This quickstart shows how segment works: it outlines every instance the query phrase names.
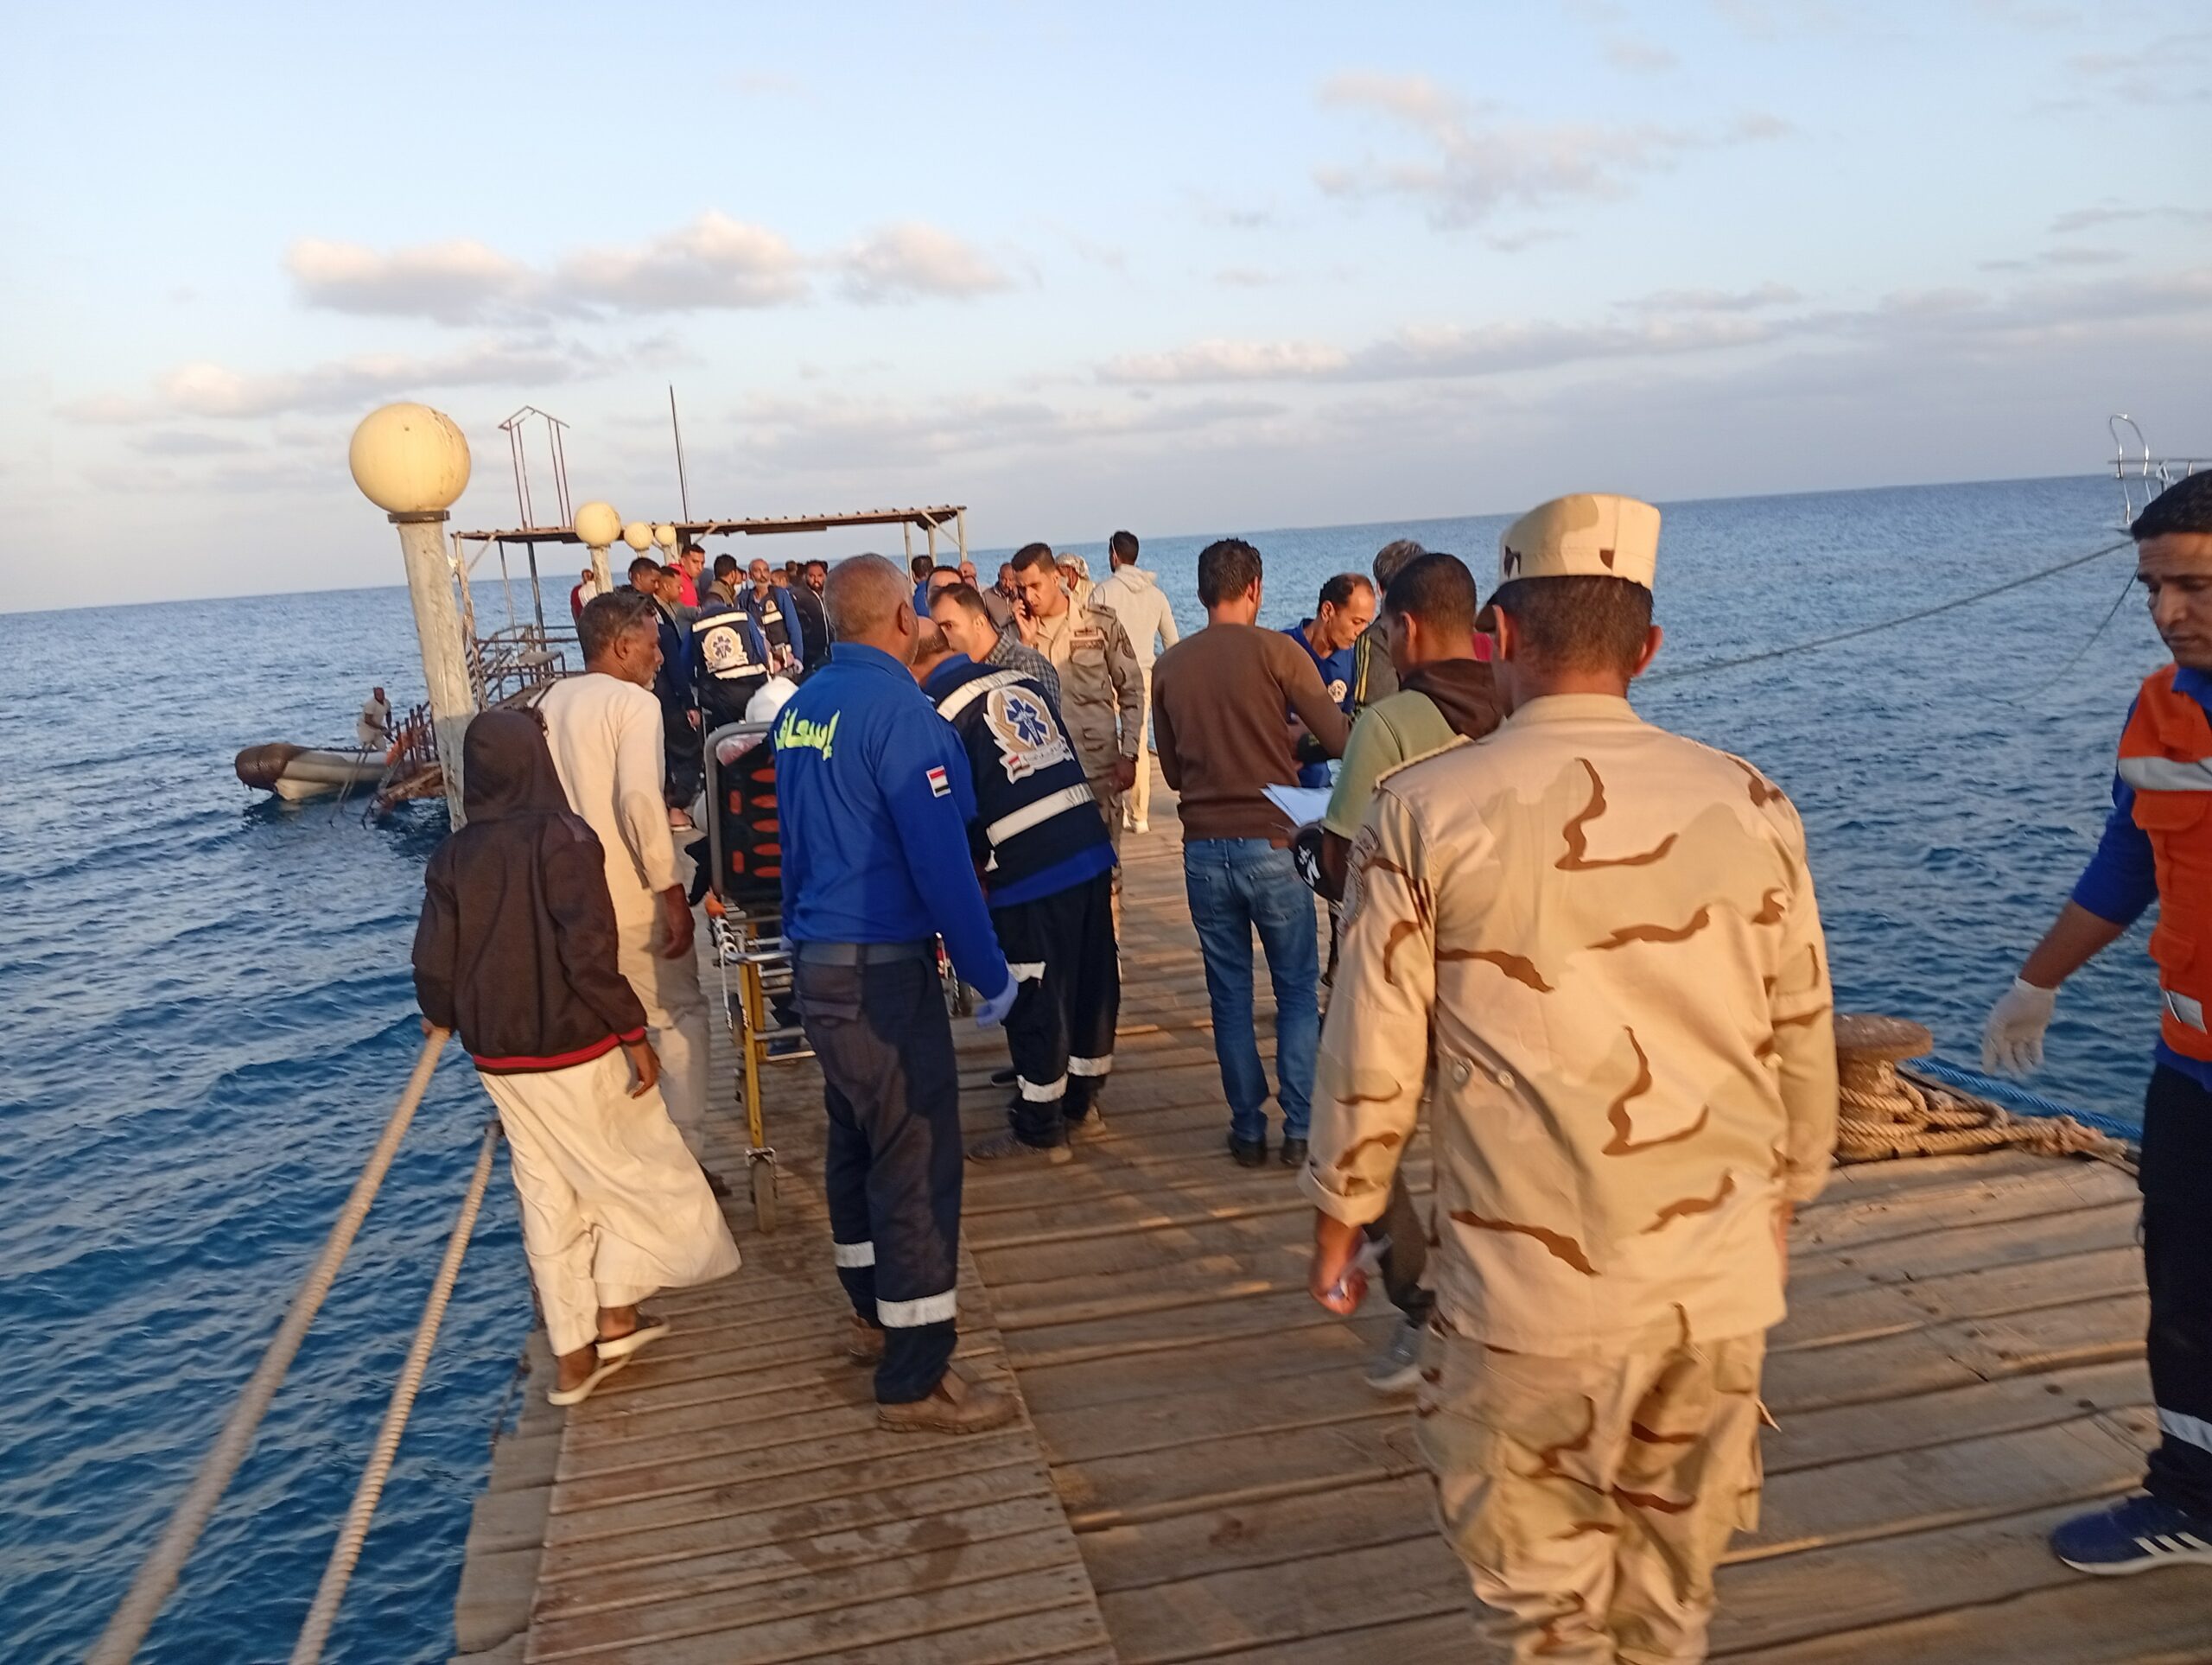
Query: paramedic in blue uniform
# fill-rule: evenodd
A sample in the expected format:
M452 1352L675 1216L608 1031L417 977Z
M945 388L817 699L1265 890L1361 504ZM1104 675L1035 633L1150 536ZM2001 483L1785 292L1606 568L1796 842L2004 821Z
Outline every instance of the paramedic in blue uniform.
M836 640L830 660L782 708L773 731L776 786L782 827L784 925L793 946L801 1022L823 1067L829 1125L824 1171L836 1267L855 1310L849 1352L874 1363L879 1425L890 1429L969 1433L1005 1425L1019 1414L1010 1394L967 1382L952 1366L963 1167L956 1061L935 951L941 936L957 973L982 997L977 1023L996 1025L1014 1005L1017 987L999 947L969 855L967 827L976 808L966 753L910 674L918 638L909 581L891 562L869 554L848 558L830 571L823 600Z
M912 672L963 747L976 794L969 842L988 895L991 920L1019 989L1006 1023L1016 1085L1009 1128L969 1147L969 1160L1067 1161L1071 1137L1091 1138L1104 1129L1097 1099L1111 1065L1121 992L1112 910L1112 877L1116 863L1106 822L1083 766L1046 690L1022 670L976 661L951 649L934 623L926 620Z
M743 721L752 696L764 686L769 675L769 646L742 594L737 601L727 601L710 586L706 601L689 621L689 634L695 697L702 715L702 733L710 735L717 728Z

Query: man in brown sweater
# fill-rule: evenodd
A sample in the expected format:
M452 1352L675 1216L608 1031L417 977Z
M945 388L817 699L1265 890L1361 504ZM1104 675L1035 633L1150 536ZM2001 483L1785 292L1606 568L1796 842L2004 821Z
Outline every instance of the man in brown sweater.
M1230 538L1209 545L1198 556L1198 587L1209 624L1160 656L1154 672L1154 726L1163 774L1179 796L1187 896L1205 961L1218 1064L1230 1113L1229 1150L1240 1166L1258 1166L1266 1160L1265 1077L1253 1023L1252 934L1256 927L1276 999L1277 1100L1284 1117L1281 1162L1295 1169L1306 1161L1311 1095L1319 1032L1317 935L1313 899L1297 873L1289 848L1292 824L1263 795L1267 785L1295 785L1299 772L1282 712L1294 710L1332 758L1343 754L1347 721L1324 687L1311 658L1286 634L1257 627L1262 587L1262 557L1250 543Z

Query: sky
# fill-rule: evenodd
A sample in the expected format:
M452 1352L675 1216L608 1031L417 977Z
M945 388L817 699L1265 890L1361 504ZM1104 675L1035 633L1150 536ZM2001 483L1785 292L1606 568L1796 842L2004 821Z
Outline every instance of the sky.
M1897 4L1788 0L1530 5L469 5L11 8L0 234L0 611L111 600L119 570L141 601L399 582L397 541L345 466L353 425L384 402L419 398L459 423L475 458L455 527L511 526L520 516L503 419L528 404L563 419L571 500L608 499L629 520L678 514L668 388L681 405L692 512L717 518L963 502L976 547L1512 512L1572 488L1679 499L2094 471L2108 457L2107 412L2133 412L2162 453L2211 453L2212 34L2187 7L2023 0ZM542 438L530 481L541 524L555 518Z

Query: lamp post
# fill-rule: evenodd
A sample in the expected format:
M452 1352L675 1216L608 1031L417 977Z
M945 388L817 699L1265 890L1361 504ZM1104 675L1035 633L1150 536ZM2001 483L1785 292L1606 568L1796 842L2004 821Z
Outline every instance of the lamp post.
M470 454L465 437L449 417L420 404L399 403L379 408L359 423L349 444L349 467L357 486L398 526L452 827L462 825L462 748L467 725L476 710L442 526L471 475Z
M621 524L618 512L609 505L601 500L584 504L576 512L573 531L589 550L596 579L601 594L610 593L613 587L607 550L620 534Z

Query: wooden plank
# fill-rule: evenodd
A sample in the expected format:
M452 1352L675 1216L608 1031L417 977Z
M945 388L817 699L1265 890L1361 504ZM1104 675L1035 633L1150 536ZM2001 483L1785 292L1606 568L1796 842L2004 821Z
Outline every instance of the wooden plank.
M935 1510L922 1518L735 1553L687 1564L683 1577L624 1582L624 1598L538 1611L531 1636L531 1659L554 1660L658 1639L714 1634L918 1592L942 1590L959 1583L1065 1568L1053 1526L1060 1517L1049 1496L958 1510ZM734 1647L731 1658L747 1656Z
M763 1621L709 1606L655 1615L656 1629L579 1655L607 1665L765 1665L817 1658L966 1662L992 1655L971 1650L979 1628L1046 1613L1065 1615L1051 1630L1062 1638L1061 1652L1096 1645L1103 1637L1100 1617L1090 1605L1088 1582L1079 1567L1050 1566L922 1589L900 1589L898 1580L913 1579L917 1568L902 1562L857 1572L793 1598L794 1610ZM806 1607L809 1599L831 1605ZM885 1651L903 1643L905 1651Z
M1048 1474L1039 1463L1016 1464L868 1488L842 1495L774 1498L762 1491L759 1507L613 1538L604 1536L546 1548L542 1566L541 1611L582 1611L601 1603L621 1604L632 1583L661 1576L683 1577L692 1563L744 1550L807 1540L826 1540L883 1524L920 1521L935 1509L957 1510L982 1503L1054 1496ZM597 1579L599 1587L564 1592L565 1583Z

